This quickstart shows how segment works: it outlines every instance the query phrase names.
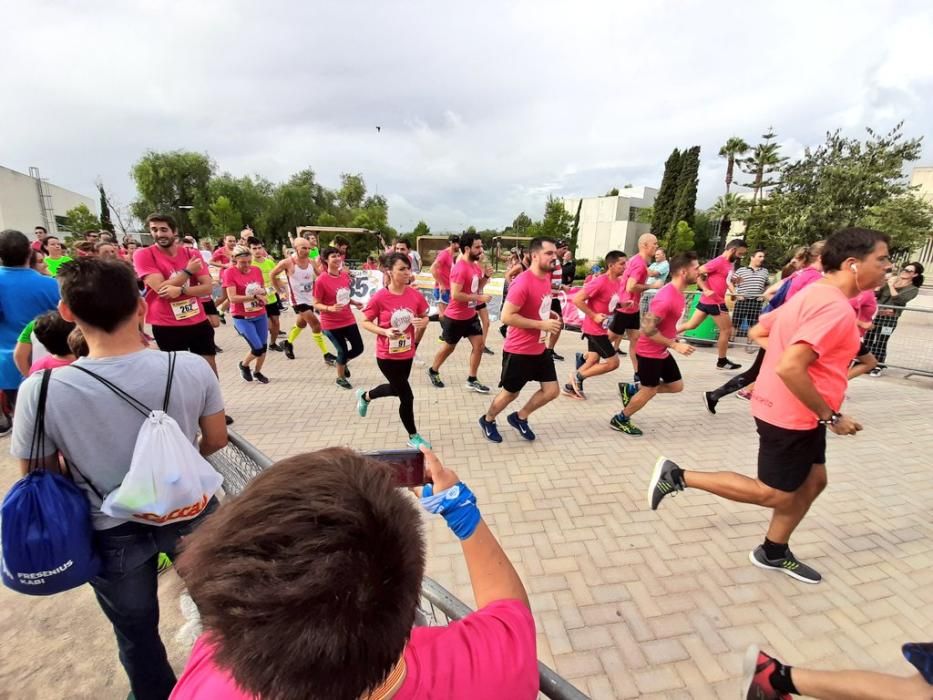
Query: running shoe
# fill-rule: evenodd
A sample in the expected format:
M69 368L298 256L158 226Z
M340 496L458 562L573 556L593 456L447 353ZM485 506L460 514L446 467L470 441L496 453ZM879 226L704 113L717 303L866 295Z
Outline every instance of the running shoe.
M616 349L616 354L620 356L626 356L627 354L627 353L620 349Z
M562 393L570 398L577 399L585 398L585 396L581 396L570 383L566 383L562 388Z
M736 398L745 400L750 401L752 397L752 392L744 389L742 389L735 394Z
M254 378L259 382L263 384L268 384L270 380L263 374L259 370L253 373Z
M629 418L625 418L623 414L617 414L610 420L610 427L614 430L635 436L639 436L643 435L643 431L633 424Z
M370 401L365 398L366 391L362 389L357 390L357 412L360 417L366 417Z
M565 359L564 357L558 354L555 350L551 349L549 351L553 360L558 361L564 361Z
M158 554L157 565L157 573L159 574L163 573L172 567L173 563L171 559L167 554L161 552Z
M638 387L634 384L621 382L617 384L623 408L628 406L632 398L638 391Z
M633 375L633 382L631 383L637 384L635 385L640 384L640 379L639 375L636 371Z
M770 679L772 673L776 670L778 663L776 659L761 651L757 645L752 645L747 649L743 664L742 698L746 700L790 700L790 695L776 690L772 685Z
M787 549L785 556L778 559L767 559L763 545L760 545L748 555L751 563L760 568L782 572L795 579L806 583L815 584L819 583L822 578L818 572L796 559L791 551Z
M326 352L323 356L323 360L327 366L335 366L337 361L336 356L329 352Z
M883 375L883 368L877 367L873 368L868 374L869 376L874 377L879 377Z
M673 494L677 491L682 491L685 487L683 480L675 477L674 470L678 469L678 465L662 456L657 459L648 487L648 503L651 510L656 510L662 499L669 494Z
M4 415L0 414L0 437L4 437L12 432L12 419Z
M293 360L295 359L294 351L294 347L292 343L287 340L281 342L281 345L285 355L288 359Z
M579 372L573 372L570 376L569 386L576 395L576 397L585 400L586 396L583 387L584 378L580 376Z
M439 373L434 371L432 368L429 368L427 373L432 384L435 388L444 388L445 386L444 382L442 381Z
M345 365L345 376L346 378L350 378L351 377L351 373L350 369L348 365Z
M493 355L495 354L493 350L491 350L488 346L484 346L483 351L483 353L489 355Z
M585 364L585 357L583 353L577 352L575 355L575 369L578 370Z
M704 406L709 413L715 415L716 413L716 408L718 401L713 395L712 392L704 392L700 395Z
M928 684L933 685L933 643L909 643L902 646L902 652L905 657L921 674Z
M253 382L253 375L251 369L241 363L238 364L241 376L245 381L249 382Z
M287 335L288 334L284 331L281 331L281 329L278 333L278 337L286 337Z
M335 383L342 388L349 390L352 389L352 385L346 378L338 377Z
M419 449L423 446L428 449L432 449L432 444L418 434L413 434L415 435L410 436L407 445L412 448Z
M507 421L512 427L516 429L523 438L529 441L534 441L537 437L530 427L527 420L523 420L519 418L517 412L512 412L507 417Z
M221 313L220 315L219 313L219 317L221 324L226 325L226 318L225 314Z
M483 414L479 419L479 424L487 440L497 443L501 443L503 439L499 432L495 421L487 421Z
M719 358L716 365L717 369L734 370L740 369L742 365L737 363L733 362L727 358Z
M283 348L279 345L276 343L269 343L268 348L273 351L282 352Z
M225 415L225 422L227 426L231 425L234 423L234 419L229 415Z
M491 393L489 387L482 384L476 379L472 380L468 380L465 385L468 389L478 393L485 394Z

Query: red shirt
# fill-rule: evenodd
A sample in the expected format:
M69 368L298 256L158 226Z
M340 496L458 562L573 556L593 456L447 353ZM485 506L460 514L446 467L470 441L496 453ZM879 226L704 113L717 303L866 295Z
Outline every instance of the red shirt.
M641 254L636 254L627 261L626 268L619 282L619 302L621 308L617 308L617 312L632 314L639 312L642 291L626 292L629 278L634 280L635 284L644 285L649 275L647 264Z
M315 280L313 292L313 297L318 303L330 306L343 303L344 307L340 311L334 312L327 311L319 313L322 329L329 330L345 327L356 323L355 318L349 305L351 295L352 283L348 273L342 269L336 277L326 272Z
M240 295L246 295L247 286L251 284L259 286L254 292L266 294L261 270L251 265L246 273L241 272L236 266L222 270L221 279L223 288L235 287L235 294ZM231 302L230 308L232 316L237 317L253 318L266 313L264 303L254 300L237 303Z
M590 278L584 285L584 292L588 307L596 313L608 315L614 312L619 302L619 279L612 280L607 273ZM584 334L592 336L608 336L608 331L584 314L582 329Z
M722 256L718 256L703 266L707 274L706 284L713 294L700 297L700 303L713 305L717 305L725 303L725 295L727 288L727 279L729 275L733 270L733 263Z
M797 398L777 375L775 369L785 350L796 343L808 344L819 357L807 369L813 385L833 411L838 411L846 394L848 368L859 347L859 338L850 301L838 288L828 284L815 284L774 311L761 316L760 322L769 332L767 349L752 398L752 414L757 418L775 426L793 430L808 430L817 427L818 417Z
M232 259L230 255L225 247L222 247L215 250L211 257L211 261L220 263L226 265L230 264Z
M541 279L530 269L519 274L510 284L506 301L518 307L520 316L534 320L546 320L550 317L552 296L550 274ZM508 326L507 334L503 349L509 353L525 355L539 355L544 352L547 333L534 329L526 329Z
M464 255L454 266L451 272L450 278L451 290L453 283L461 284L461 292L469 294L479 294L480 284L484 274L482 268L476 263L470 263ZM445 311L445 316L455 320L470 320L477 315L475 310L476 302L472 301L468 302L458 301L452 298Z
M821 279L823 275L821 271L813 267L808 267L798 271L793 275L793 279L785 297L785 303L789 300L804 288Z
M684 313L685 301L683 293L672 284L668 283L661 288L650 302L649 312L659 318L657 327L660 334L669 339L676 338L676 325ZM652 341L641 332L636 345L636 354L643 357L661 359L667 358L671 354L665 346Z
M174 299L160 298L156 291L146 285L145 298L148 306L146 320L149 324L157 326L187 326L205 322L207 318L199 300L195 297L183 293ZM199 276L206 273L200 253L195 249L178 246L173 257L162 252L156 244L148 247L138 249L135 253L133 262L137 275L144 280L149 274L160 274L166 281L180 271L185 269L190 259L195 258L203 265L197 274L189 277L189 284L199 284Z
M450 279L453 262L453 258L448 247L439 252L436 258L434 267L436 276L436 285L441 289L450 290Z
M412 287L406 287L403 293L399 295L393 293L387 288L382 288L375 293L362 313L366 319L373 322L381 328L397 328L405 333L400 339L391 339L383 335L377 336L376 356L380 359L407 360L415 356L413 319L427 314L429 307L427 301L421 293Z

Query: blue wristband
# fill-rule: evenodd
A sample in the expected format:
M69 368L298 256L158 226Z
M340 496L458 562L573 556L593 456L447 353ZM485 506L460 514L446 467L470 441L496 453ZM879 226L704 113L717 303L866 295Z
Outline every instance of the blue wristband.
M479 523L481 516L475 496L468 486L461 481L453 486L436 494L433 493L433 485L428 484L423 487L421 502L422 506L429 512L442 515L453 533L461 540L466 539L472 535Z

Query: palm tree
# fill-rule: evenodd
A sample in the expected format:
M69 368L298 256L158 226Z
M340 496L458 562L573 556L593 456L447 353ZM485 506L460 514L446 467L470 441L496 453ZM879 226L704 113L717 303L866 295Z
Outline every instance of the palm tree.
M729 193L720 196L709 210L709 214L715 218L720 218L726 220L732 220L741 219L744 215L748 207L748 201L734 193Z
M744 185L753 189L752 204L763 199L763 190L776 184L776 180L771 179L771 175L779 171L787 159L779 155L780 145L773 140L777 138L772 126L769 131L762 136L763 142L754 147L750 156L737 160L742 171L752 176L753 181Z
M727 159L727 167L725 176L726 190L727 196L730 192L730 187L733 180L733 175L736 157L744 154L750 150L750 146L740 137L730 137L719 152L719 156Z

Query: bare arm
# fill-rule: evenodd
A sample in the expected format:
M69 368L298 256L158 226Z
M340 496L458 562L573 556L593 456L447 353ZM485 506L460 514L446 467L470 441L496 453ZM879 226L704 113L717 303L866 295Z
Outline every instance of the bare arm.
M37 459L32 466L47 470L52 473L62 473L60 462L57 452ZM30 459L19 459L20 474L24 476L30 472Z
M701 290L704 294L712 292L711 288L707 285L708 277L708 272L706 269L705 265L699 268L699 273L697 279L697 285Z
M376 335L382 335L387 336L391 335L390 330L392 329L384 329L372 321L371 321L364 318L359 321L361 326L368 331Z
M488 295L467 293L462 291L462 284L453 282L451 284L451 298L463 302L488 302L490 298Z
M652 285L646 284L638 284L634 278L629 278L626 282L626 291L630 293L635 293L644 291L652 288Z
M769 331L760 322L748 330L748 338L767 350L768 344Z
M270 272L270 278L275 279L285 271L291 272L292 262L290 258L284 258L276 264Z
M573 298L572 300L574 304L584 315L595 323L600 324L606 319L606 315L601 313L597 313L590 308L586 302L588 301L584 290L581 289Z
M18 370L24 377L28 375L30 367L32 347L31 343L25 343L17 342L13 355L14 362Z
M679 342L673 338L668 338L659 331L658 324L661 319L656 315L649 311L642 316L640 327L641 334L651 341L662 346L673 350L683 355L688 355L693 353L695 349L693 346Z
M201 432L201 437L199 443L199 451L202 456L207 456L216 452L225 447L228 442L228 436L224 410L210 415L202 416L199 420L199 424Z
M805 343L795 343L784 351L775 368L775 372L793 394L797 398L820 419L828 418L834 410L828 405L816 389L807 371L808 367L818 359L818 355L811 346Z
M254 300L259 301L265 304L265 296L264 292L253 295L237 294L235 286L225 287L227 297L231 303L243 303Z

